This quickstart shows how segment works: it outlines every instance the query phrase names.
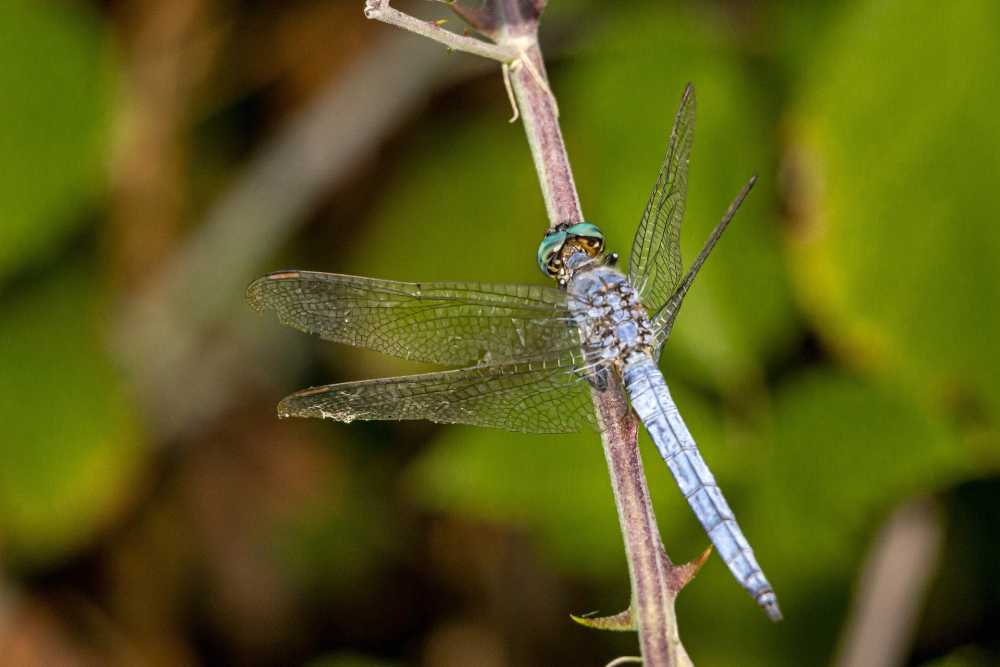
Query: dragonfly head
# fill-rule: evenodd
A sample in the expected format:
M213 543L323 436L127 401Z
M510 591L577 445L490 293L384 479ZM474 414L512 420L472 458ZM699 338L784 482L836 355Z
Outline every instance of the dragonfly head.
M586 222L571 224L565 223L558 225L546 234L540 244L537 255L537 261L543 274L558 281L564 286L569 276L570 268L567 263L568 258L577 253L582 253L589 257L595 257L601 254L604 248L604 235L597 226Z

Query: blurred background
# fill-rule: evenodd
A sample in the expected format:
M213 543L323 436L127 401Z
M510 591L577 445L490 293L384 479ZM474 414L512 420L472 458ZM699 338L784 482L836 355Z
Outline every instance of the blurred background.
M579 628L568 614L617 612L629 602L627 572L603 455L596 435L530 436L417 422L350 424L275 419L276 401L298 387L416 371L417 366L316 340L254 315L244 303L244 286L266 270L301 268L409 280L464 279L542 283L533 256L547 222L522 126L513 124L498 68L363 18L361 0L4 0L0 10L0 663L15 665L307 665L328 667L598 665L638 650L635 636ZM697 86L699 110L682 247L691 259L742 184L755 171L761 179L687 299L662 363L678 402L778 592L787 620L771 625L714 556L678 601L681 635L697 665L998 665L1000 656L1000 227L996 222L1000 145L996 1L970 0L941 6L897 0L798 3L715 0L616 3L553 1L542 23L543 43L585 212L625 254L656 174L685 81ZM697 557L708 541L645 439L646 469L668 553L678 562ZM429 19L450 16L443 5L416 1L401 6Z

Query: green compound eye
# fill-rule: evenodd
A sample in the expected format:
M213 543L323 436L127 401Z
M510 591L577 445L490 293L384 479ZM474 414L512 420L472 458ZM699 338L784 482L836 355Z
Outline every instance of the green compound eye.
M600 229L595 225L585 222L572 225L565 230L568 235L599 239L603 242L604 236Z
M558 231L547 234L540 243L537 254L537 259L539 267L543 274L549 277L553 277L555 273L550 263L556 258L567 238L567 231Z

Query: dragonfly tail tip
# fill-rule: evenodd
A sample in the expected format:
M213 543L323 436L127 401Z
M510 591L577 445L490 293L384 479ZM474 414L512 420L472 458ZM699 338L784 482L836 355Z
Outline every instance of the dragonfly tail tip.
M771 621L776 622L783 620L783 615L778 605L776 597L773 592L769 591L758 597L757 602L767 615Z

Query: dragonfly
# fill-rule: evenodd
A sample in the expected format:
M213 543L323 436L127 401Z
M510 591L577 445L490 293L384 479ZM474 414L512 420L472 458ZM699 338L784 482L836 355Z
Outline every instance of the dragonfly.
M658 365L659 356L693 281L756 180L755 176L741 189L687 272L683 272L679 236L686 205L688 167L693 140L696 102L693 86L687 84L676 115L665 156L636 232L626 273L618 269L618 254L605 252L605 237L596 225L583 221L558 224L548 230L537 251L538 266L557 286L453 282L410 283L339 274L292 270L269 273L248 286L247 299L255 310L273 309L281 323L338 343L367 348L401 358L458 368L435 372L324 385L295 392L279 402L278 416L326 418L348 423L357 420L422 420L483 426L530 433L569 433L597 427L591 391L624 391L683 494L728 569L772 620L781 620L777 598L674 401ZM617 374L619 383L609 383L610 374Z

